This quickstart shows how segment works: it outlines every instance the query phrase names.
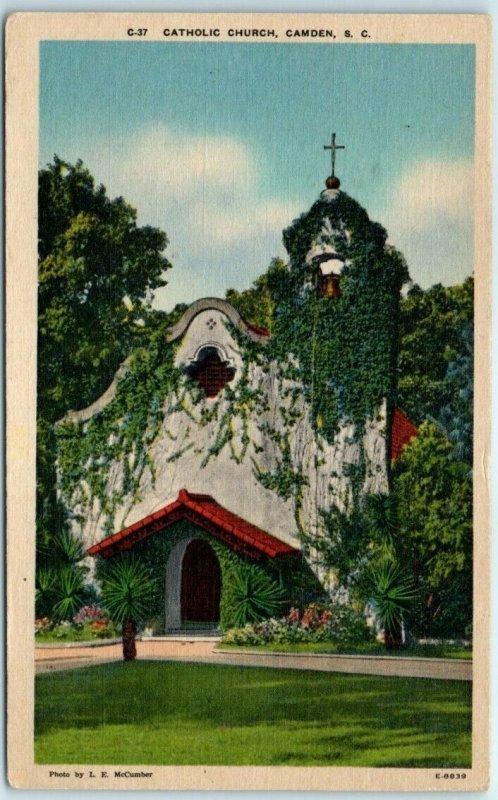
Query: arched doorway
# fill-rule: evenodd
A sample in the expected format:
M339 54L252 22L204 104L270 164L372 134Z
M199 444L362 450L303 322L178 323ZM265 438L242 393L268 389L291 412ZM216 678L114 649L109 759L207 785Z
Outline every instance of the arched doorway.
M220 620L221 570L217 557L212 547L203 539L193 539L187 545L182 563L181 590L181 617L182 625L200 623L204 625L208 624L215 625Z

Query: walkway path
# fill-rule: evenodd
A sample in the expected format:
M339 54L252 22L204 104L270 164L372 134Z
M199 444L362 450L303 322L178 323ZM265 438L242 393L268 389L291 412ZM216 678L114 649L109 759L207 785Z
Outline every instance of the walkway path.
M413 658L393 656L382 656L307 654L282 654L242 651L216 650L217 640L178 639L145 639L137 642L137 658L149 659L277 668L284 668L360 674L454 680L472 680L472 662L451 659ZM39 647L35 649L36 674L81 667L118 660L122 658L121 644L109 644L97 647L76 646L70 647Z

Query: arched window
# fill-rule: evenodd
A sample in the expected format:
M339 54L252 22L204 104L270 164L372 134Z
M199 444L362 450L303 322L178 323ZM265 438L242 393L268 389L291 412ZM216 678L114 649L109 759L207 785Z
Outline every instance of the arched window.
M315 257L313 260L316 266L316 284L318 296L337 298L341 297L340 278L344 265L343 261L337 254L327 253Z
M223 389L225 385L233 379L235 375L235 369L229 366L227 362L222 360L216 347L206 346L199 351L196 361L191 364L187 369L188 374L196 380L202 387L205 393L206 397L211 398L216 397L219 392Z

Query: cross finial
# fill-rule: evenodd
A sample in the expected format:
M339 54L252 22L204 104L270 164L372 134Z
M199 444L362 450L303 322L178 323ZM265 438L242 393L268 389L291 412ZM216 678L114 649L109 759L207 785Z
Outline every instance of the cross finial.
M336 134L335 132L331 134L331 141L330 145L324 145L324 149L331 149L331 154L332 168L331 177L335 177L335 167L336 151L339 149L345 149L345 146L336 144Z

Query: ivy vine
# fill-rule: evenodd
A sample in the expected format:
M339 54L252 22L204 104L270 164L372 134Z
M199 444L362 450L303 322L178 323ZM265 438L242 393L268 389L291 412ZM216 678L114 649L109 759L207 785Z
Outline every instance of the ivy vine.
M234 574L255 569L264 573L283 587L288 605L282 609L283 614L291 604L302 606L311 600L322 596L323 592L317 580L304 560L298 556L291 556L275 560L264 558L257 562L233 550L222 542L209 535L186 520L181 520L165 530L154 534L135 545L134 552L148 571L153 588L149 612L150 618L154 618L160 629L165 630L165 595L166 565L173 547L182 540L194 538L207 541L213 549L219 562L221 571L220 625L223 630L233 626L234 622L231 594ZM113 560L98 558L97 577L100 581L106 574Z
M136 351L118 382L114 399L86 422L63 420L57 427L59 490L68 507L91 508L96 499L99 503L106 533L112 533L116 509L128 500L133 504L138 498L140 483L145 471L149 470L153 481L155 477L154 466L149 451L162 426L165 399L177 386L181 372L173 365L174 352L173 345L164 343L164 337L156 335L148 348ZM122 465L119 482L115 479L112 471L118 463Z
M312 409L312 421L315 429L331 442L343 422L353 422L359 426L359 436L366 419L375 415L385 397L390 405L394 403L400 288L409 277L406 265L400 253L385 244L387 235L382 226L369 220L367 213L358 203L341 191L334 199L320 199L284 232L284 241L290 256L290 266L287 274L281 271L272 275L270 289L276 310L270 346L278 359L287 358L290 352L297 358L299 376ZM316 265L306 260L309 250L316 241L332 246L345 265L340 280L341 298L330 298L318 296L315 286Z
M357 202L340 191L334 199L322 197L284 232L284 241L290 256L289 267L268 273L268 290L273 310L272 337L267 342L255 341L227 322L231 334L237 343L243 363L234 380L226 385L215 400L207 401L197 382L174 365L175 345L165 341L164 331L158 331L147 349L137 350L118 384L114 400L84 424L66 420L57 427L59 487L67 508L78 508L83 516L97 499L105 521L104 532L113 533L117 508L129 508L140 501L140 486L147 470L153 483L156 471L150 451L161 430L173 440L164 423L165 412L183 412L191 422L167 459L170 464L187 452L196 448L195 427L211 427L210 445L200 456L201 469L228 447L231 459L238 464L251 457L254 477L267 489L294 504L296 522L306 550L314 547L300 514L308 479L291 451L290 434L308 413L315 436L317 468L324 443L332 444L345 424L351 426L351 442L357 444L357 462L340 466L340 475L348 484L353 505L347 511L360 520L363 488L368 468L363 443L367 422L376 418L386 398L388 410L395 404L400 288L409 276L402 256L386 243L387 232L370 218ZM306 258L316 242L332 246L343 263L339 298L320 297L316 289L316 266ZM268 468L257 459L269 439L273 444L272 466ZM268 380L275 380L279 407L269 408ZM338 518L322 517L321 529L330 539Z

